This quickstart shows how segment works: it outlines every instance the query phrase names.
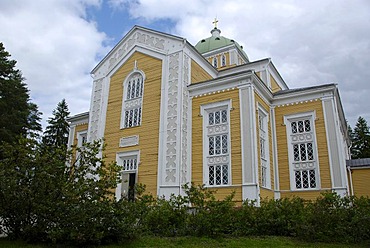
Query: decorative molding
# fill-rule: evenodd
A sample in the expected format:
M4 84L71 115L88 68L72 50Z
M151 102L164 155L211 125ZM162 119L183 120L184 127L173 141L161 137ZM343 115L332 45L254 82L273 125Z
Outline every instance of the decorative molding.
M167 115L166 146L166 155L165 182L170 184L178 182L177 173L177 132L178 124L177 120L178 114L178 91L179 69L179 60L180 54L176 53L169 56L169 62L168 91L168 95L167 104L168 108Z
M182 96L182 115L181 138L181 155L180 178L180 184L186 184L189 180L187 175L189 171L188 164L188 153L190 149L188 145L190 140L189 135L190 135L189 130L188 122L189 116L189 93L187 87L190 83L190 59L188 55L184 53L183 62L183 73Z
M125 147L134 146L139 144L139 135L136 135L132 136L124 137L120 138L119 143L119 147Z
M133 46L137 43L148 47L153 48L160 50L164 50L164 47L165 39L152 35L151 35L144 33L138 31L138 32L134 33L126 42L122 43L110 57L111 57L108 62L109 63L108 68L109 70L113 68Z
M99 79L99 80L94 81L92 101L92 104L90 112L89 129L89 133L88 137L90 142L100 138L99 135L99 125L101 114L102 103L103 91L103 79Z

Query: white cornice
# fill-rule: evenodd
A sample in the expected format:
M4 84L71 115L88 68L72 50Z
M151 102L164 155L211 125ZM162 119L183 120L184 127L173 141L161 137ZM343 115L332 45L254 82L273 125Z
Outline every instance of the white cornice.
M317 87L309 88L296 91L288 92L286 94L276 95L273 98L273 102L271 103L275 106L278 106L297 103L301 103L313 100L320 99L327 97L333 96L335 88L336 88L335 85L328 85L324 87Z

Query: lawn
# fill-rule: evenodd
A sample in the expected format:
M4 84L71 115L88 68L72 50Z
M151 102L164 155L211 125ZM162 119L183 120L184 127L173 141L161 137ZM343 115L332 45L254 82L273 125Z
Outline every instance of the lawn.
M277 248L284 247L307 247L328 248L351 247L370 247L367 245L357 245L339 244L317 243L310 243L298 241L292 238L280 237L262 237L244 238L226 238L216 239L204 238L188 237L170 238L148 237L144 237L131 242L119 245L100 246L106 248L129 248L144 247L142 248L151 247L164 247L175 248L179 247L184 248L207 248L209 247L216 248L220 247L225 248L238 248L249 247L247 248L256 247L256 248L269 247ZM13 248L19 247L34 248L42 248L49 247L51 246L31 245L20 242L11 241L4 239L0 239L0 247Z

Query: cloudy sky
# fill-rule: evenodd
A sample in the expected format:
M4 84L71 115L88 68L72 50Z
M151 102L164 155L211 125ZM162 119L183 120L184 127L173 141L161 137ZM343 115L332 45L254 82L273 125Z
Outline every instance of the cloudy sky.
M37 104L43 115L43 125L59 101L65 97L72 115L89 110L92 81L90 72L104 55L135 25L142 26L184 37L194 46L200 39L210 36L212 21L216 17L223 36L234 39L243 46L251 61L270 57L290 88L309 86L327 83L338 83L347 119L353 127L358 116L362 116L370 123L370 0L221 0L132 0L0 0L0 42L3 42L6 49L17 62L17 67L23 72L33 102Z

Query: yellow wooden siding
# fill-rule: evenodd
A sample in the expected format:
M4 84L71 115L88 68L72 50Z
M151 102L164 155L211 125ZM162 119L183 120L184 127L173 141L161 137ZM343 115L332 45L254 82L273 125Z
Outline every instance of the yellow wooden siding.
M105 151L106 161L115 161L117 152L140 150L140 163L138 167L138 182L146 185L147 192L156 195L157 191L157 179L159 132L159 127L161 88L161 83L162 61L136 51L112 76L110 83L108 103L106 119L105 135L105 144L108 144ZM127 76L134 68L135 61L137 61L138 69L143 71L145 75L142 110L142 121L141 126L123 129L121 131L120 126L123 96L123 83ZM139 145L122 148L119 147L119 139L126 136L139 135Z
M210 75L198 64L193 60L191 60L191 83L193 84L204 81L212 79L211 75Z
M315 200L323 193L327 193L332 191L326 190L311 190L309 191L295 191L285 192L281 192L281 197L284 198L289 198L298 197L302 198L306 200Z
M271 74L268 76L270 76L271 90L273 93L274 93L281 90L281 88L277 83L275 79L273 78Z
M269 189L264 188L260 188L260 199L274 199L274 191Z
M232 106L233 110L230 111L230 128L231 136L230 134L231 148L230 152L231 158L231 174L232 178L231 181L234 186L226 187L225 186L219 187L212 187L211 189L217 190L217 198L221 199L228 195L235 190L236 193L234 201L242 201L242 192L241 188L242 180L241 153L240 122L239 90L235 90L228 91L221 93L215 94L194 98L192 100L192 182L198 185L202 185L203 183L203 118L200 114L200 106L203 105L230 99L232 100Z
M302 113L315 110L316 114L316 119L314 122L316 133L316 137L320 174L321 188L329 189L331 186L330 170L329 163L327 146L325 126L321 99L313 102L294 104L294 105L275 107L276 123L276 130L277 138L278 156L279 174L280 190L285 191L285 190L290 191L290 185L289 162L286 128L284 124L284 116L287 115ZM282 196L296 195L310 198L319 195L318 191L312 191L308 192L302 191L297 191L293 192L282 192Z
M370 166L369 168L355 169L352 170L352 181L354 193L354 195L358 197L362 196L366 196L370 197Z
M261 170L261 164L260 162L261 158L260 145L258 119L258 107L259 103L266 112L267 112L268 116L268 121L267 125L268 131L268 138L269 152L268 150L270 169L270 175L271 189L264 189L262 194L262 189L261 192L261 198L263 193L264 194L264 198L269 197L274 197L273 193L274 181L273 161L272 136L271 124L270 107L268 103L264 100L256 93L254 94L255 98L256 120L255 120L257 132L258 162L258 166L259 184L262 185Z

